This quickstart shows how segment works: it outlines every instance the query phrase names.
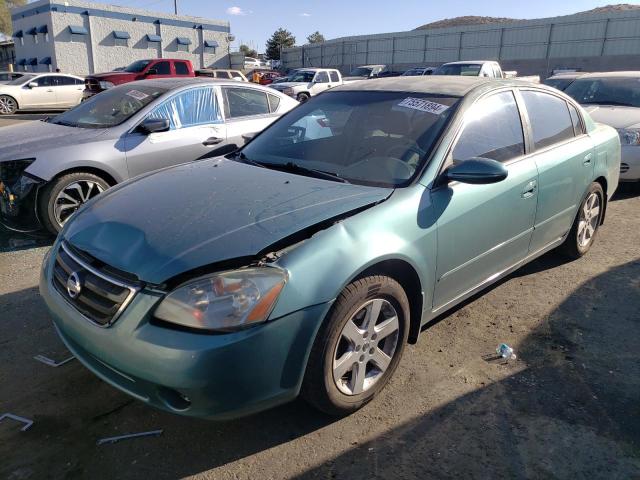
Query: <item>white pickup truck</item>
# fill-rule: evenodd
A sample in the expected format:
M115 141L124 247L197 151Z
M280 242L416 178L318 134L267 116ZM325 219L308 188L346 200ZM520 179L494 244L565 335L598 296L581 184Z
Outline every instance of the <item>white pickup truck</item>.
M451 75L474 76L479 76L493 78L517 78L521 80L531 81L536 83L540 82L540 76L529 76L517 77L517 72L504 72L498 62L494 61L458 61L443 64L434 71L432 75Z
M344 84L340 73L337 69L315 68L302 68L296 70L290 75L286 81L271 84L270 87L280 91L285 94L290 96L302 103L306 102L309 98L333 87Z

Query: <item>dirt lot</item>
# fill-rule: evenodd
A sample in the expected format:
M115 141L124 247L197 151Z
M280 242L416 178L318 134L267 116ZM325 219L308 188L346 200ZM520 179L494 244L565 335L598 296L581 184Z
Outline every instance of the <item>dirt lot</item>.
M9 412L35 420L32 428L22 433L18 424L6 419L0 423L0 478L19 479L68 478L157 478L246 479L313 478L323 479L416 478L640 478L640 188L624 188L610 206L606 222L592 251L584 258L569 264L552 252L428 327L417 345L408 347L395 378L377 400L347 419L326 418L300 401L248 418L222 424L184 418L151 409L108 386L75 361L55 369L33 360L38 353L59 360L69 355L56 335L36 289L39 267L50 241L0 233L0 413ZM482 360L502 341L514 346L519 360L507 365ZM162 436L96 446L99 438L163 428Z

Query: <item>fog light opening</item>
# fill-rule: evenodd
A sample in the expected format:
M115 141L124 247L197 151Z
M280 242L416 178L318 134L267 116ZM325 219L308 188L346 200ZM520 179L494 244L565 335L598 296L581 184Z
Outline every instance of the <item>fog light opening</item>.
M178 411L183 411L188 409L191 405L191 400L185 395L175 390L169 388L163 387L159 387L158 392L160 397L167 406L172 409Z

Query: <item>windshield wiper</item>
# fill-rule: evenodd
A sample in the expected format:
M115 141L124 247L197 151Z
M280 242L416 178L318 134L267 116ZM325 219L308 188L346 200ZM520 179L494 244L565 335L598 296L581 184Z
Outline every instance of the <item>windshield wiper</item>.
M265 165L250 159L241 151L240 151L233 154L231 154L233 159L233 157L234 157L241 160L244 163L260 167L264 167Z
M612 101L592 101L588 102L582 102L583 105L610 105L619 106L634 107L634 105L630 104L631 103Z
M287 171L304 173L316 177L339 182L344 183L349 183L347 180L341 177L336 173L305 167L293 162L288 162L284 164L262 164L265 166L270 166Z

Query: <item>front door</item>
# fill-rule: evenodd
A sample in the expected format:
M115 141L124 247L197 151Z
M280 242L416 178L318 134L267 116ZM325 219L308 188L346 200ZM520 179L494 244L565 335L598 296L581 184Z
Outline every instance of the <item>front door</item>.
M503 162L508 170L508 177L501 182L487 185L474 185L454 182L433 188L431 195L432 207L437 214L437 226L438 250L436 264L436 282L434 292L433 311L441 311L481 285L523 260L527 255L532 234L536 209L538 172L534 161L525 155L525 145L521 118L513 92L507 90L482 99L466 112L463 129L450 154L449 162L453 164L474 158L486 158Z
M196 160L205 156L226 143L226 131L218 105L215 87L199 87L180 92L165 101L153 110L147 118L163 118L169 120L170 131L146 134L137 130L125 135L125 147L130 177L165 167Z
M57 103L56 95L54 87L53 76L49 75L38 77L28 84L36 83L38 85L33 87L24 86L25 91L22 97L21 108L28 108L32 109L37 108L55 108Z

